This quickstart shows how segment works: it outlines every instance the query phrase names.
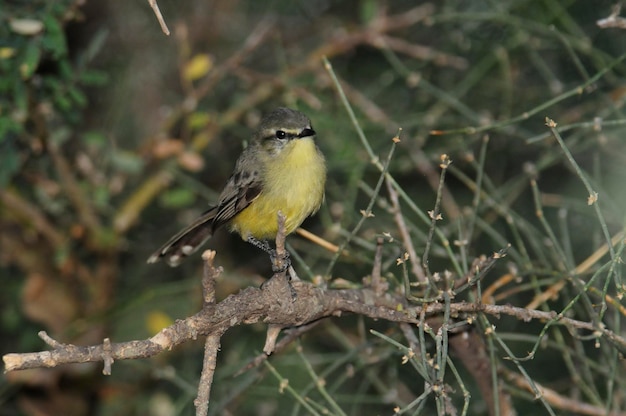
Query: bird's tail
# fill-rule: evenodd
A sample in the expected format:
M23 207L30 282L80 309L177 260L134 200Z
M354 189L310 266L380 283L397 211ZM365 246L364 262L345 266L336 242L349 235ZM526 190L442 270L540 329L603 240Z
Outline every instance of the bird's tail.
M191 224L168 240L165 244L148 258L147 263L155 263L163 258L169 266L175 267L179 265L185 258L192 254L212 236L214 229L213 220L217 213L217 207L213 207L204 213Z

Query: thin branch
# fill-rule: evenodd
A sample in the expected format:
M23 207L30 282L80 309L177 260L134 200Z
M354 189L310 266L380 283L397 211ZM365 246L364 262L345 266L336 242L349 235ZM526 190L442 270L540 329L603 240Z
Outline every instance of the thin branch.
M18 218L24 229L31 226L40 233L48 241L49 245L58 248L63 246L66 242L66 238L63 232L59 231L46 217L40 208L35 204L25 199L14 190L9 188L0 190L0 201L11 214Z
M442 191L444 188L445 176L448 166L452 163L448 155L442 154L440 157L441 161L440 165L441 169L441 173L437 192L437 196L434 208L428 213L431 220L429 231L422 259L422 266L428 279L432 279L432 275L429 268L429 256L437 221L442 220L443 218L440 212L440 208L442 196ZM436 283L431 282L433 287L436 287Z
M212 384L217 364L217 356L220 346L221 334L213 334L208 336L205 342L205 347L202 371L198 387L198 393L194 402L197 416L203 416L207 414ZM215 267L213 263L216 253L214 250L206 250L202 255L204 262L203 278L202 282L203 296L203 308L207 308L214 307L216 299L215 296L215 290L216 278L220 275L222 271L221 267Z
M284 331L286 335L277 342L272 353L275 354L282 351L294 341L298 339L301 335L309 331L318 325L323 321L318 320L298 327L287 329L289 330ZM254 357L251 361L235 373L233 376L236 377L253 368L257 367L267 360L269 356L264 352Z
M616 412L610 411L604 407L596 406L573 399L562 395L554 390L541 385L535 382L535 384L541 395L551 405L569 413L580 415L601 416L626 416L626 412ZM511 371L503 370L506 376L513 384L522 389L534 394L531 387L526 379L522 376Z
M378 296L381 296L388 291L389 285L383 278L381 274L382 270L382 261L383 241L384 241L382 237L377 238L377 242L374 260L371 277L370 286Z
M154 13L159 23L164 34L168 35L169 37L170 33L169 29L167 26L162 15L156 0L148 0L148 2Z
M81 224L84 224L89 232L91 237L95 242L95 238L99 233L101 229L101 224L93 204L92 200L81 187L78 181L71 165L64 156L54 142L50 141L47 146L48 152L53 162L58 175L59 183L76 210Z
M405 220L401 210L398 194L388 179L386 182L387 188L392 205L393 215L402 239L405 250L407 250L411 264L412 271L418 282L425 283L427 279L425 273L418 260L418 257Z
M220 335L209 335L205 342L205 350L203 363L203 367L200 378L197 397L194 401L197 416L203 416L208 414L209 401L212 384L217 364L217 355L220 345Z
M204 261L204 265L202 285L203 293L203 301L204 307L215 305L215 289L216 279L222 272L222 267L215 267L213 264L216 252L212 250L207 250L202 254L202 258Z
M619 16L621 9L621 4L617 4L613 6L611 14L606 18L601 19L596 22L597 26L603 29L609 28L613 28L626 29L626 19Z

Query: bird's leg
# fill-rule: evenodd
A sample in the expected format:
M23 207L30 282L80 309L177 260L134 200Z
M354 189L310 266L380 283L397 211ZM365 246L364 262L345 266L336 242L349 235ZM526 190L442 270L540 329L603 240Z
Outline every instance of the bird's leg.
M292 301L297 300L297 293L293 287L291 281L294 275L296 280L300 280L299 279L290 263L289 252L285 250L284 255L282 259L278 259L278 255L275 249L272 249L267 240L259 240L249 235L247 241L258 248L269 254L272 264L272 269L274 273L281 273L286 271L285 276L286 282L290 290ZM267 281L260 286L263 288L263 286ZM281 268L277 265L281 263Z
M252 236L248 236L247 241L251 244L269 254L272 264L272 269L274 273L283 272L290 268L291 264L288 251L285 250L284 258L278 260L278 256L276 250L271 248L267 240L258 240ZM281 263L281 267L277 265Z
M267 240L259 240L252 236L248 236L246 240L248 242L258 248L271 255L274 250L272 249L271 248Z
M285 249L283 258L279 259L276 250L271 248L267 240L259 240L249 235L247 241L253 245L269 254L272 265L272 269L274 273L280 273L288 271L285 275L286 282L290 290L292 301L295 301L297 297L297 293L291 283L292 276L295 275L298 280L295 270L293 270L289 256L289 252Z

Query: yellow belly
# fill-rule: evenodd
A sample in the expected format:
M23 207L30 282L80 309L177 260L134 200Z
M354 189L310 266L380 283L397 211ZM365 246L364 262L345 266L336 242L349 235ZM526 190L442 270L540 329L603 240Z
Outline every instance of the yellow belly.
M231 229L238 232L245 241L250 236L260 239L266 239L275 238L277 231L277 214L279 210L286 216L286 233L290 234L310 215L316 212L323 201L326 172L324 159L317 149L312 138L304 138L290 141L279 154L268 159L265 167L263 189L258 197L246 208L233 218L230 225Z

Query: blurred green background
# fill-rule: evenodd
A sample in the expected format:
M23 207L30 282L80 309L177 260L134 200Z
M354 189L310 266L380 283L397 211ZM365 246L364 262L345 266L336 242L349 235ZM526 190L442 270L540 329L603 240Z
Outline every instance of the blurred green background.
M563 286L534 307L564 312L576 320L599 322L619 334L623 328L621 243L589 264L582 262L623 230L626 201L625 30L598 27L596 21L611 15L612 1L507 0L418 2L402 1L159 1L159 5L172 34L165 36L147 2L41 1L0 1L0 353L46 350L36 333L42 329L61 342L90 345L109 337L115 342L147 338L164 327L199 310L202 263L197 255L176 269L144 263L148 255L214 201L262 114L278 106L295 107L311 117L329 168L326 201L319 214L303 226L339 246L349 240L350 257L339 258L297 235L289 238L297 269L304 280L320 276L332 286L340 277L356 286L371 272L376 237L385 235L383 270L394 292L401 290L404 272L414 281L411 269L395 265L405 251L386 187L372 193L380 176L322 60L327 57L375 157L386 160L399 127L401 140L387 169L406 194L400 205L418 257L424 252L429 226L425 213L435 207L441 153L452 158L442 199L441 238L434 239L429 258L429 270L461 278L477 255L489 255L511 242L509 254L481 283L493 302L523 307L562 281ZM269 360L299 395L334 414L389 415L397 405L409 414L437 414L437 403L432 397L414 408L410 406L428 387L413 367L401 363L402 351L368 331L373 328L407 346L398 325L351 316L325 320L294 346ZM102 376L100 363L5 374L0 381L0 415L190 415L202 366L201 339L151 359L115 363L111 377ZM626 378L620 349L585 333L577 334L552 326L532 361L522 363L531 379L580 404L626 412ZM279 392L279 382L265 366L232 376L263 348L264 325L237 327L223 336L209 414L242 415L309 414L290 393ZM222 230L206 245L217 250L217 263L226 268L218 284L219 298L264 281L271 274L268 257ZM490 322L497 326L498 342L484 342L493 367L515 373L521 370L503 356L525 356L533 347L544 323L486 317L476 328L479 335ZM464 387L448 375L450 403L469 414L488 414L488 407L470 374L457 362ZM519 414L580 414L557 403L542 403L501 372L497 375ZM587 206L588 191L545 124L545 116L556 120L566 145L599 196L597 206ZM324 397L307 368L308 363L325 382L333 401ZM375 214L353 232L370 200ZM456 300L471 300L478 294L465 292ZM463 387L472 395L464 402ZM435 351L432 339L425 349Z

